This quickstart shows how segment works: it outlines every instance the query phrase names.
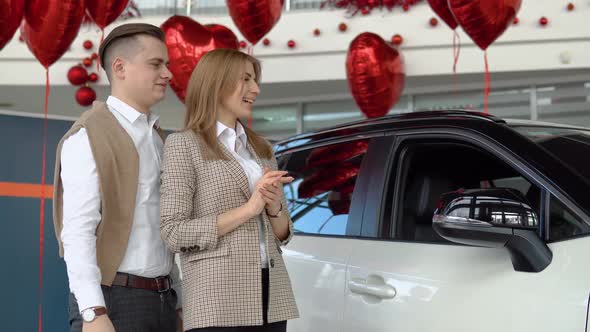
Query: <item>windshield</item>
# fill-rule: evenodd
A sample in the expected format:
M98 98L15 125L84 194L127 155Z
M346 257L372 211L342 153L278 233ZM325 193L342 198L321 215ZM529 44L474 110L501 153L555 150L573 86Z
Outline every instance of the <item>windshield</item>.
M590 130L553 127L533 126L512 126L513 129L539 144L550 152L564 163L576 171L587 180L590 180Z

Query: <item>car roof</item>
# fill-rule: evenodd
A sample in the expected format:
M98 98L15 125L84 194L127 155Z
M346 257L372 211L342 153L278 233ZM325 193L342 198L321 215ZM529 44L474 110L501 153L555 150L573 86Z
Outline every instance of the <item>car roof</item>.
M425 122L435 124L438 122L452 120L457 123L461 120L470 120L468 121L463 121L463 125L467 127L475 123L486 123L492 125L525 126L532 126L562 128L588 130L588 128L578 127L552 123L536 121L515 119L502 119L493 115L481 112L461 110L459 109L451 109L447 110L425 111L413 112L389 115L372 119L365 119L341 124L334 126L321 129L313 132L296 135L276 142L275 147L276 151L301 147L312 141L328 139L334 139L354 133L355 135L381 130L388 125L396 123L405 123L410 127L412 122Z
M544 127L561 128L565 129L584 130L590 130L590 128L585 127L554 123L550 122L546 122L533 120L515 119L505 119L506 123L510 126L521 126L540 127Z

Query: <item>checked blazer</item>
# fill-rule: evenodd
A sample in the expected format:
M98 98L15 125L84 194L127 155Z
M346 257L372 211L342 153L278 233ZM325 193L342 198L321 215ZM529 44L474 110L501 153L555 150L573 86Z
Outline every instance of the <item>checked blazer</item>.
M247 177L239 164L224 146L220 143L227 160L211 160L204 157L205 142L191 130L172 134L166 140L162 172L161 199L161 234L170 249L180 253L182 275L184 330L196 328L263 325L262 294L259 232L257 219L253 218L223 236L218 235L216 219L218 215L245 204L250 196ZM290 234L282 244L274 235L267 215L264 211L259 217L263 218L266 229L270 280L268 323L297 318L298 313L288 274L282 256L281 246L289 241L293 234L292 223L289 219ZM277 168L276 159L266 160L258 157L249 143L248 149L261 167ZM283 207L288 206L284 200Z

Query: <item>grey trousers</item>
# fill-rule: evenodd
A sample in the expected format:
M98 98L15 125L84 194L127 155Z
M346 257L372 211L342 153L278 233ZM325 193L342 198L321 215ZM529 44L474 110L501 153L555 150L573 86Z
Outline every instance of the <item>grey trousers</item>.
M102 289L109 316L117 332L176 332L176 309L177 297L173 289L163 293L159 293L155 291L117 286L107 287L102 285ZM82 332L82 319L80 315L78 305L74 295L70 293L69 300L69 314L70 332Z

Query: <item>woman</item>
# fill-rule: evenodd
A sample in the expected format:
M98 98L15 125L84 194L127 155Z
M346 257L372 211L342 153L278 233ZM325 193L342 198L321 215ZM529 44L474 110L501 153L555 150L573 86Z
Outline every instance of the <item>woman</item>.
M239 119L251 116L253 105L259 92L260 64L256 59L239 51L221 49L210 52L203 56L191 76L187 90L185 126L184 131L170 135L166 141L161 190L161 233L164 240L173 251L180 253L183 276L183 291L184 329L191 331L286 331L286 320L299 317L289 279L281 254L280 245L286 244L292 236L292 223L286 209L282 185L294 180L285 172L276 170L277 166L270 145L253 131L240 123Z

